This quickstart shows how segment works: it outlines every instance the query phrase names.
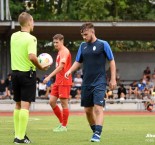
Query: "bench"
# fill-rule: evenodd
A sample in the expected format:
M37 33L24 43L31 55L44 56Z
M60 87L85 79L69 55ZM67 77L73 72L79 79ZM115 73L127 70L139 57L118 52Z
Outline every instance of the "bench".
M45 99L36 99L36 101L34 102L32 102L30 110L34 111L35 110L35 106L38 104L48 104L49 106L49 100ZM79 105L78 109L80 107L80 103L81 101L80 100L72 99L70 100L69 101L69 108L71 109L73 105L74 104L78 104ZM0 100L0 104L4 104L8 105L6 104L10 104L14 105L15 103L15 101L11 99L12 100L8 99L3 99L5 100ZM57 103L60 104L60 100L58 100ZM1 105L0 106L0 111L1 109Z
M113 109L114 110L115 110L112 105L115 104L116 111L117 109L118 111L119 106L123 112L123 107L121 108L121 106L130 105L131 103L131 106L128 106L129 110L134 109L130 107L132 107L133 104L135 108L135 110L140 111L144 110L144 102L146 101L150 101L148 100L132 99L121 100L117 99L112 99L114 100L107 100L105 101L105 105L104 109L107 110L109 110L108 106L110 106L111 105ZM82 109L80 106L80 102L82 101L79 100L71 99L69 102L69 106L70 110L74 109L76 108L72 108L76 106L78 110L79 108ZM31 108L32 111L34 111L37 109L35 108L37 104L49 104L49 100L46 100L36 99L36 102L32 103ZM12 100L0 100L0 104L13 104L14 106L15 102ZM58 104L60 104L60 101L58 101Z
M150 101L148 100L134 99L127 99L125 100L116 99L112 100L106 100L105 103L105 110L108 110L107 106L109 105L107 104L136 104L136 109L137 111L141 111L144 110L144 102L146 101Z

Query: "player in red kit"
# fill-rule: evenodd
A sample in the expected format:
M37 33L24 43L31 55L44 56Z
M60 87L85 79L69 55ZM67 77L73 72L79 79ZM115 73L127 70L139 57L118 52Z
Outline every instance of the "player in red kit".
M72 79L71 75L68 80L64 76L64 74L68 71L71 66L71 56L70 52L64 45L64 36L60 34L56 34L53 38L53 42L55 49L59 50L58 51L58 54L56 60L56 68L49 76L45 78L43 82L46 83L54 76L56 75L56 79L54 84L52 87L50 101L50 105L58 119L59 119L60 125L54 129L53 130L54 132L58 132L67 131L67 126L66 128L68 121L69 113L68 100L69 102L70 91L72 83ZM57 104L57 100L60 99L62 110L60 108Z

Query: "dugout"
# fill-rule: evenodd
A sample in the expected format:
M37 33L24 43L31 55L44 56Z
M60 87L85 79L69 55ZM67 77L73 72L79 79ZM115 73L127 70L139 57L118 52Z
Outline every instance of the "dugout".
M144 41L149 40L154 40L155 38L155 22L153 21L134 21L130 22L124 21L120 21L122 22L93 22L96 30L96 33L97 37L106 40L140 40ZM132 53L126 52L122 52L120 53L115 53L116 63L117 66L120 71L121 78L127 80L140 79L138 78L142 76L139 76L145 68L147 66L151 66L150 67L153 71L155 67L154 63L155 61L154 55L155 57L155 52L139 52L135 53L131 52ZM49 22L42 21L44 22L37 21L36 23L35 21L35 26L33 34L34 35L40 40L51 40L53 35L57 34L55 33L60 33L64 35L66 40L80 40L82 39L80 34L79 29L83 22L51 22L47 21ZM7 21L0 21L0 78L5 78L8 72L9 73L10 71L10 37L13 32L20 30L20 26L19 26L18 22L9 20ZM73 53L73 61L75 56L75 52L71 52ZM55 58L55 54L53 52L52 56ZM39 75L42 75L40 71L39 70Z

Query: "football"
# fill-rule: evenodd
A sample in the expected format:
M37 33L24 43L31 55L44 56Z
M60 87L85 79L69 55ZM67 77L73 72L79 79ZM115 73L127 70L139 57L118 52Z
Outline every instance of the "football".
M51 55L47 53L41 53L38 57L38 59L39 63L43 66L47 66L50 65L48 66L52 65L53 61L53 59Z

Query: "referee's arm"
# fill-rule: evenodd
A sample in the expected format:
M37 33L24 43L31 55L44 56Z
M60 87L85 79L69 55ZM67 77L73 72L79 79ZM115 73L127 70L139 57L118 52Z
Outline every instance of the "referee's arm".
M37 57L36 56L36 55L31 53L30 55L29 53L29 59L38 69L43 70L45 70L49 67L47 66L41 66L39 62Z

